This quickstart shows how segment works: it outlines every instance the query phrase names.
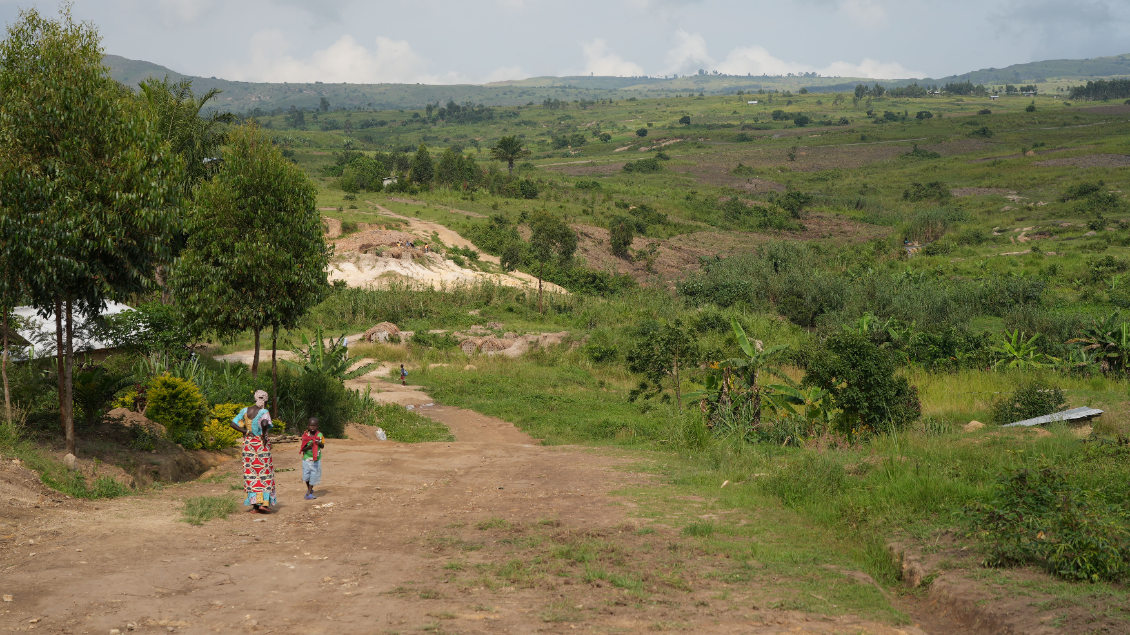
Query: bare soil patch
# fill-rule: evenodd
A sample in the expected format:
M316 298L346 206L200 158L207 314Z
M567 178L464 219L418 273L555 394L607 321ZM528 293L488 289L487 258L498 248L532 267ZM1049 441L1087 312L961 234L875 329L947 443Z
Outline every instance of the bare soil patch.
M208 479L124 499L35 509L5 522L0 551L3 593L14 596L0 616L0 628L56 633L159 632L365 633L396 632L591 632L828 633L922 634L913 626L895 627L851 615L805 613L788 609L789 597L777 590L771 570L730 581L744 565L700 551L694 538L630 515L633 504L608 492L649 480L617 469L621 460L576 448L544 447L503 421L456 409L422 407L419 411L447 423L460 441L413 444L375 441L375 437L327 441L317 501L304 501L296 444L275 444L274 459L279 478L277 513L267 516L240 513L196 527L178 521L183 500L198 496L243 498L238 466L233 463L215 470Z
M1083 156L1048 160L1036 162L1035 165L1042 167L1068 167L1091 168L1125 167L1130 166L1130 155L1108 154L1094 154Z
M956 197L1002 195L1015 194L1015 191L999 188L989 188L966 187L962 188L955 188L951 189L951 196Z
M621 172L625 162L601 163L587 162L577 164L546 166L544 169L555 171L571 176L583 176L615 174Z
M1115 105L1109 105L1079 108L1080 111L1102 114L1130 114L1130 104L1117 104Z

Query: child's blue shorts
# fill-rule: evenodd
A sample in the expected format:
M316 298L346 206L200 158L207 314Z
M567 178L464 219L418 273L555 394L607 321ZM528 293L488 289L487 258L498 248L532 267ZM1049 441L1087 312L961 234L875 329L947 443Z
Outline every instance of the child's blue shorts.
M320 483L321 477L321 465L320 461L308 460L303 460L302 463L303 481L311 485L316 485Z

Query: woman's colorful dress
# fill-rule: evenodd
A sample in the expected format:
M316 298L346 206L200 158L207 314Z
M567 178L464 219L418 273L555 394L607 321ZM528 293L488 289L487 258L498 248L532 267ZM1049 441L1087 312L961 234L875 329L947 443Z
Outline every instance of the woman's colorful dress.
M255 417L248 417L247 408L243 408L232 421L251 431L244 438L242 449L246 498L244 505L273 505L277 503L275 492L275 478L270 446L264 443L261 437L263 430L272 427L270 416L266 408L261 408Z

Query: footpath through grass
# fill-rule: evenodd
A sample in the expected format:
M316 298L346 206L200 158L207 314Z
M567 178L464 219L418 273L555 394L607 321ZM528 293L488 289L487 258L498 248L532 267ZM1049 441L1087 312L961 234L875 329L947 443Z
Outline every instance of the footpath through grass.
M924 410L933 414L912 430L851 445L819 444L802 447L784 447L710 435L694 415L681 415L670 405L627 402L628 382L617 368L592 364L576 353L547 351L519 361L481 357L473 360L478 370L466 372L448 366L420 370L416 378L437 401L509 420L547 444L580 444L613 447L635 460L631 469L658 475L664 484L620 491L640 505L636 514L678 528L707 553L732 559L734 582L756 578L780 580L791 591L773 600L778 607L832 614L855 613L896 622L904 618L876 586L843 584L843 571L863 571L884 588L894 588L901 575L886 547L895 539L922 546L946 535L976 549L980 544L971 535L965 510L976 502L992 500L1002 475L1053 466L1079 488L1108 503L1126 505L1130 463L1119 447L1085 442L1071 427L1052 427L1048 432L1004 430L992 426L967 434L956 424L978 406L940 390L953 379L947 374L917 374L917 382L938 389L923 390ZM1036 591L1063 598L1064 606L1109 605L1130 602L1130 595L1122 586L1099 582L1079 589L1078 584L1047 577ZM968 574L1014 592L1031 583L1008 573L975 567ZM1080 380L1068 388L1069 398L1109 397L1122 386ZM1114 620L1130 625L1130 616L1115 610ZM986 379L964 377L970 385L991 383Z

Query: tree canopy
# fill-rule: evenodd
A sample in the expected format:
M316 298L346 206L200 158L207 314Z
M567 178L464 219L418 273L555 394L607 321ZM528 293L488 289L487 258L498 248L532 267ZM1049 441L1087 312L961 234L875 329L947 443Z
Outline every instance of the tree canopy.
M198 187L195 208L188 219L189 244L173 271L172 286L187 318L201 329L224 337L250 328L256 335L256 351L252 371L257 374L259 333L264 327L293 328L302 315L321 298L327 287L325 270L332 249L325 244L321 222L315 203L316 189L302 170L285 159L271 141L254 123L232 129L224 161L214 178Z
M495 146L490 149L491 155L494 159L507 164L509 172L512 175L515 162L519 159L530 156L531 152L523 146L521 139L516 136L504 136L499 139Z

